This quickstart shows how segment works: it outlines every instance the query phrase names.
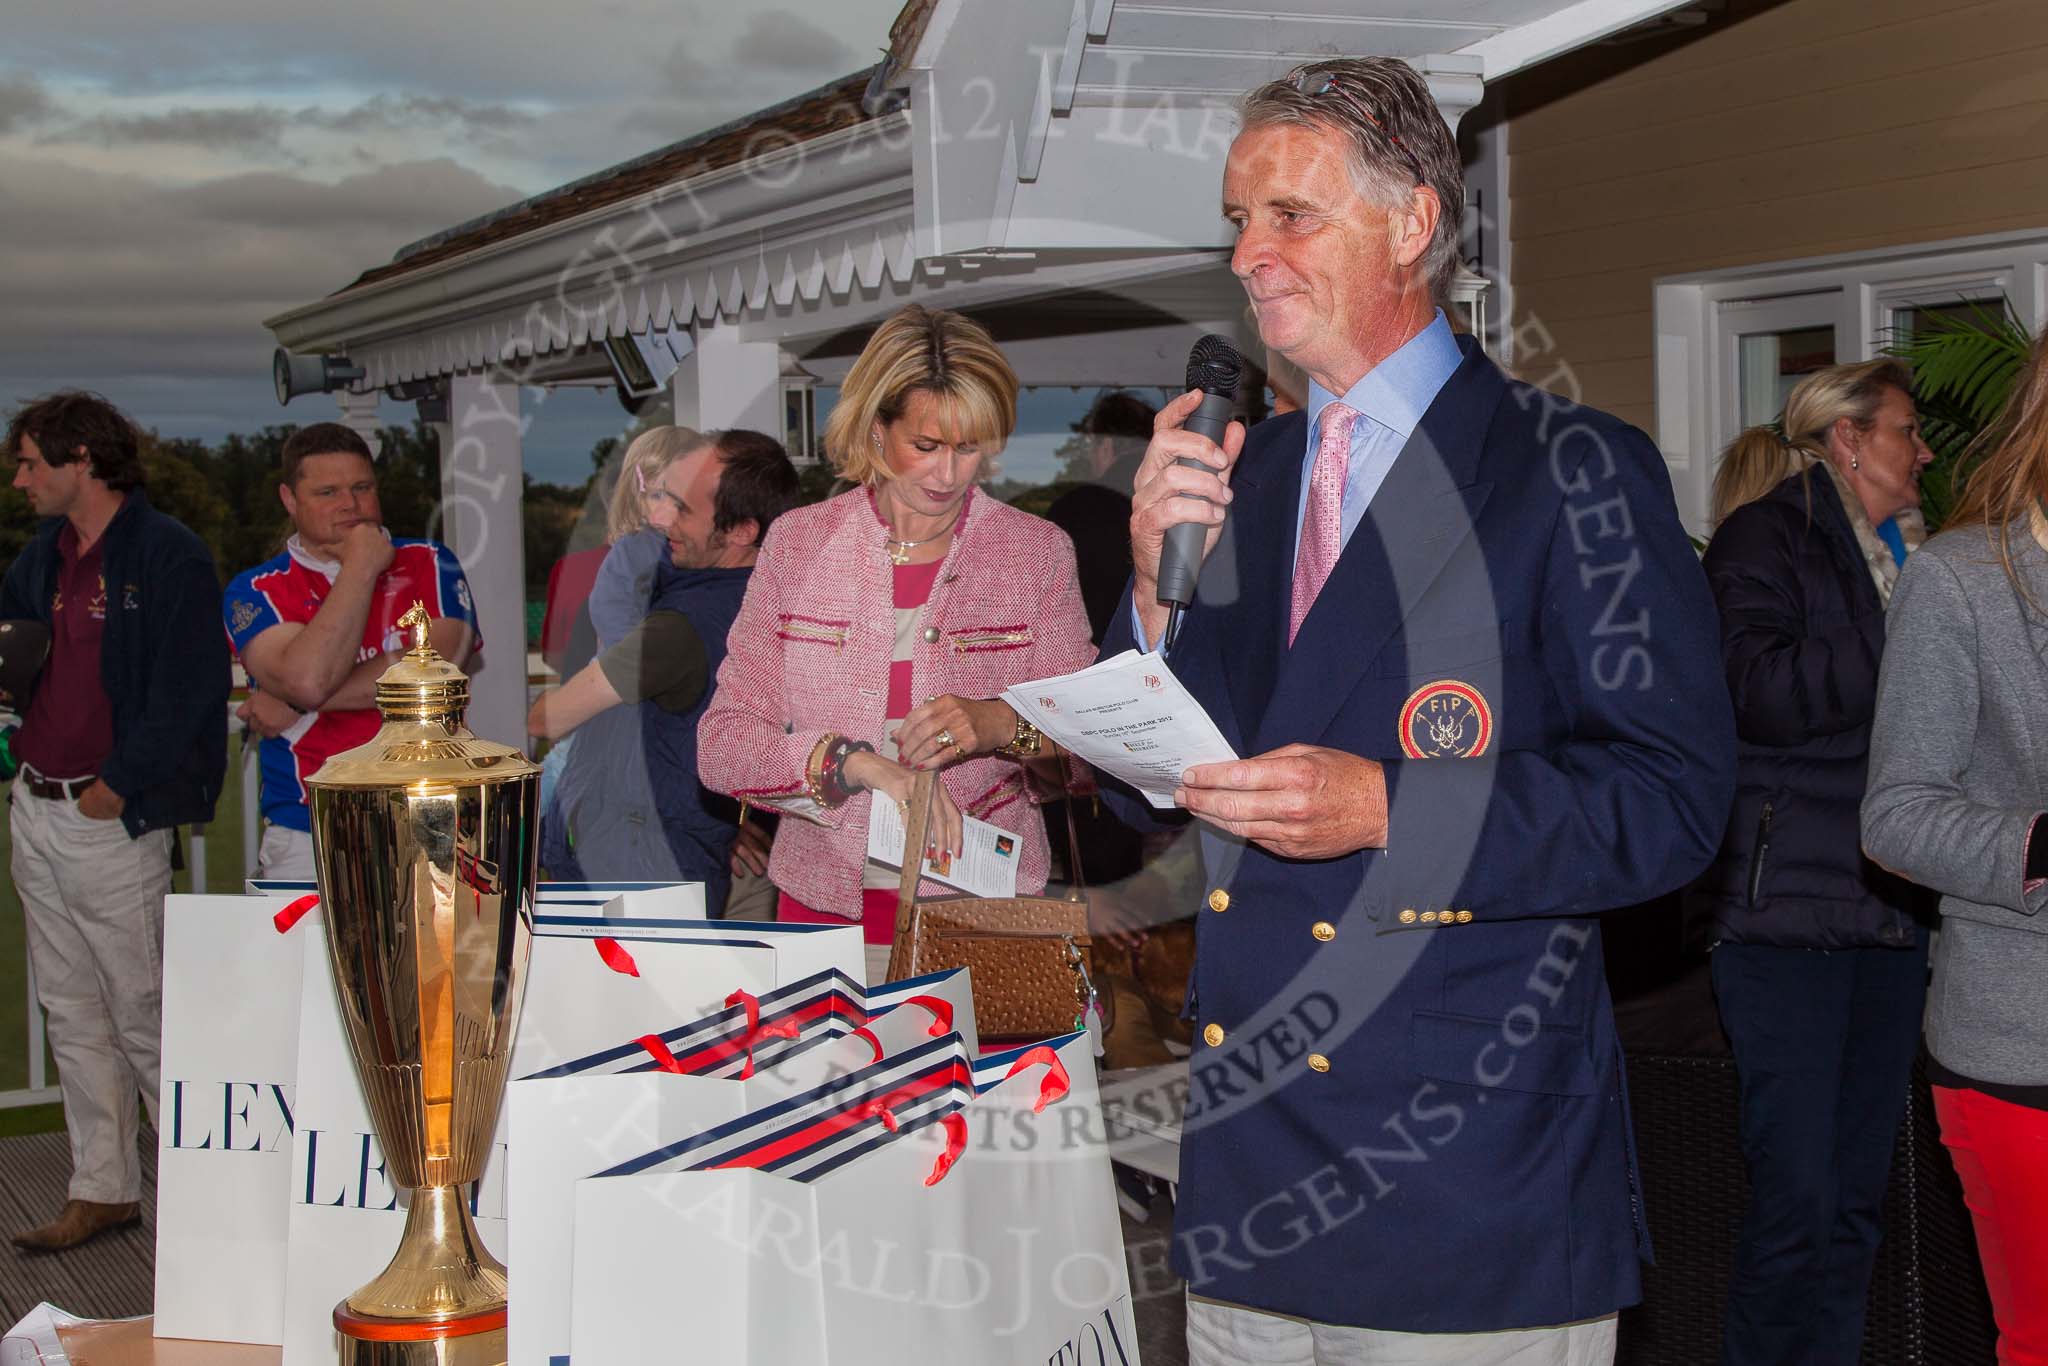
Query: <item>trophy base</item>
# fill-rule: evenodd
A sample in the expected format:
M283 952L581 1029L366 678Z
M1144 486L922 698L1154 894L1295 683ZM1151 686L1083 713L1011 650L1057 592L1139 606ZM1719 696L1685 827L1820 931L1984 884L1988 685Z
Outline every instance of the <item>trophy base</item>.
M336 1306L333 1318L339 1341L339 1366L504 1366L507 1361L507 1311L502 1304L483 1313L442 1321L385 1318L357 1313L344 1301Z

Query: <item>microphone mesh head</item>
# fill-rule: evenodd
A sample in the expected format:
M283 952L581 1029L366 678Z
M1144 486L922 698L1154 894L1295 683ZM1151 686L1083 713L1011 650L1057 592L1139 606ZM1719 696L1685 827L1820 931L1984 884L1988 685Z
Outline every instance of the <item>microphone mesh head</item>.
M1208 334L1201 337L1191 349L1186 370L1187 389L1200 389L1208 393L1235 399L1242 374L1242 360L1230 340L1218 334Z

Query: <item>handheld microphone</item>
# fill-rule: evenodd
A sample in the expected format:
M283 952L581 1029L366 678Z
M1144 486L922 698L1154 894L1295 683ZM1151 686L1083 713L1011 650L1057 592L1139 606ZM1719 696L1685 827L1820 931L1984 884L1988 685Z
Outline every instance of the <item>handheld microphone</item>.
M1183 430L1197 432L1220 446L1233 413L1243 362L1231 342L1218 334L1202 336L1190 350L1186 373L1187 389L1203 391L1204 396L1195 410L1183 423ZM1165 536L1157 578L1157 601L1169 607L1169 622L1161 647L1169 650L1177 635L1182 612L1194 597L1208 527L1201 523L1181 523L1170 528ZM1209 468L1198 461L1181 457L1176 463L1195 469Z

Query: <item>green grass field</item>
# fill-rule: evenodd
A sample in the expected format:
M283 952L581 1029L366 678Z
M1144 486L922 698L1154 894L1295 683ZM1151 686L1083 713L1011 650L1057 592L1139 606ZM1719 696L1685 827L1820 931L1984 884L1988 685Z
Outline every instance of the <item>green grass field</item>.
M11 848L5 807L0 805L0 1092L25 1088L29 1081L25 929L19 901L7 870L11 865ZM241 749L239 737L229 736L229 770L214 822L206 829L207 891L239 894L243 884ZM0 1111L0 1135L61 1128L61 1114L55 1106ZM189 869L175 874L175 891L192 891ZM54 1082L54 1067L47 1074Z

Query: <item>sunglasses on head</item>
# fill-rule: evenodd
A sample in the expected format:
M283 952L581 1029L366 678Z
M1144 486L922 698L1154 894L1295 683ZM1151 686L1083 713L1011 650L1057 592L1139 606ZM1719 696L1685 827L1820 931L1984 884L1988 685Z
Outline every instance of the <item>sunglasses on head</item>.
M1297 71L1289 77L1287 83L1297 91L1311 98L1332 94L1384 136L1399 155L1413 176L1415 185L1420 186L1427 182L1418 160L1397 135L1393 133L1359 100L1343 87L1336 73L1328 71Z

